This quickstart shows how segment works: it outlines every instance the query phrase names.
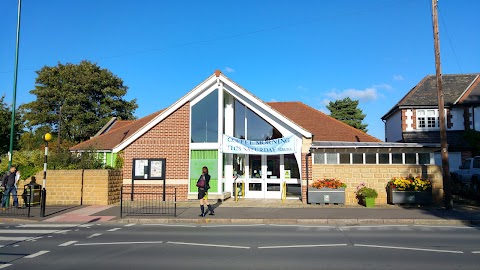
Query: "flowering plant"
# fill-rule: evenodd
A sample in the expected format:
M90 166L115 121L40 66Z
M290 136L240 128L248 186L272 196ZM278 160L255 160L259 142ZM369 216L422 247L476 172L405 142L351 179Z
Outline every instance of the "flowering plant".
M421 179L419 175L415 177L410 177L406 178L400 177L395 177L391 179L388 183L389 186L400 191L424 191L428 189L432 188L432 184L430 180L426 179Z
M319 179L314 181L311 185L313 187L318 189L325 188L335 189L344 188L346 187L346 184L337 179L333 178L322 178L324 179Z
M365 183L363 181L358 187L357 185L356 192L357 198L376 198L378 197L378 193L375 189L367 187Z

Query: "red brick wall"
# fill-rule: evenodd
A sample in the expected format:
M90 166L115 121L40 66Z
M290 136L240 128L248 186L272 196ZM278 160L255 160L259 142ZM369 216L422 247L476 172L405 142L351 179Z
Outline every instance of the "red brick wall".
M402 132L405 131L406 131L407 127L406 121L407 119L406 113L406 109L402 109L401 112L401 124Z
M189 139L190 107L188 102L180 108L124 149L123 154L124 159L123 174L124 179L131 179L132 175L132 158L166 158L166 176L167 180L172 180L177 179L184 180L188 180L189 158Z
M163 185L155 184L156 185L140 184L135 184L134 190L136 198L141 199L150 199L152 200L161 198L163 193ZM188 185L184 184L180 185L172 185L166 184L166 200L170 200L173 201L174 199L175 187L176 189L176 201L187 201ZM123 200L131 198L131 184L123 185Z
M309 184L312 179L312 160L313 156L308 153L302 153L301 157L302 161L302 169L301 167L302 174L302 178L303 180L307 180L307 176ZM307 203L307 186L302 184L302 201L305 203ZM306 169L308 165L308 177L306 171ZM307 154L308 156L308 163L307 160Z

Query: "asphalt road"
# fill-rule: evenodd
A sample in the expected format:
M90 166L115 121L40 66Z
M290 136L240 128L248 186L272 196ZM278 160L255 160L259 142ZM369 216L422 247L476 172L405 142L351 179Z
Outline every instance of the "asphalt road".
M16 224L0 224L0 268L13 269L53 270L60 269L196 269L393 269L479 269L480 261L480 227L452 226L381 225L359 226L317 226L295 225L245 225L129 224L50 224L37 223L24 225Z

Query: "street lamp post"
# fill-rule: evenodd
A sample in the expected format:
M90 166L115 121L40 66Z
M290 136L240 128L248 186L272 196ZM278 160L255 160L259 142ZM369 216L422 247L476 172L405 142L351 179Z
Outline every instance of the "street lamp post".
M43 179L41 195L41 203L40 216L43 217L45 216L46 196L46 183L47 167L48 147L48 142L51 141L52 137L51 133L46 133L43 137L45 144L44 164L44 168Z

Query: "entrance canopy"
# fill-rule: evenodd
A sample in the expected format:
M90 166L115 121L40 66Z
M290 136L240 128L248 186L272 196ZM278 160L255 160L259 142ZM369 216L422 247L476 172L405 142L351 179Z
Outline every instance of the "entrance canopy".
M292 136L274 139L261 141L254 141L236 138L223 134L223 140L222 147L223 153L244 154L268 155L291 154L295 153L296 148L295 145L295 140L294 136Z

